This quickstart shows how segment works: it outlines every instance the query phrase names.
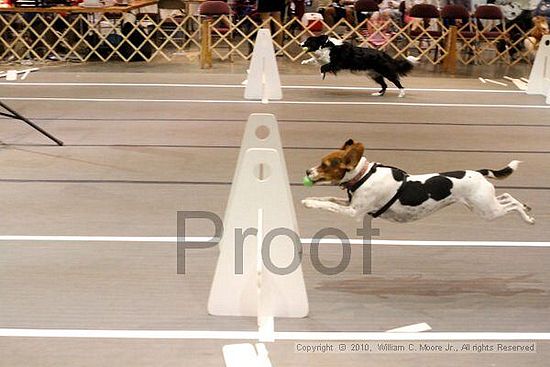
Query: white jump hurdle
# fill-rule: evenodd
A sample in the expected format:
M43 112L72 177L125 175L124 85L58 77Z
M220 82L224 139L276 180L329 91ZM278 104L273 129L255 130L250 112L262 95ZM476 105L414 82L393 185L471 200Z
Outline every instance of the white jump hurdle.
M257 316L258 341L275 341L274 317L305 317L310 312L301 265L301 246L294 207L277 122L271 114L252 114L247 123L244 134L224 218L224 230L219 245L220 252L208 301L208 312L213 315L224 316ZM271 367L267 350L262 343L255 344L226 344L223 349L224 359L227 367ZM275 236L267 243L263 240L275 229L291 230L299 247L287 236ZM292 264L297 265L294 270L280 274L266 269L265 262L266 257L275 266L282 269Z
M309 313L308 301L301 266L297 266L294 271L281 275L264 268L266 255L261 252L269 245L269 261L278 268L286 268L294 261L300 261L299 249L287 235L280 235L271 239L270 243L263 244L264 237L273 230L283 228L298 234L297 223L277 123L274 116L269 114L253 114L249 118L242 141L241 148L224 218L224 231L219 244L220 252L208 302L208 312L213 315L230 316L257 316L261 334L265 330L264 340L272 340L273 324L273 317L304 317ZM241 274L237 274L236 261L242 261ZM257 233L246 234L248 229L257 229ZM243 235L239 236L235 231L240 229Z
M531 71L527 88L527 94L541 94L546 96L546 103L550 105L550 35L546 35L541 39L535 60Z
M244 97L249 100L260 100L266 104L269 99L278 100L282 99L282 90L275 54L269 29L262 29L258 31L255 43L254 49L249 68Z

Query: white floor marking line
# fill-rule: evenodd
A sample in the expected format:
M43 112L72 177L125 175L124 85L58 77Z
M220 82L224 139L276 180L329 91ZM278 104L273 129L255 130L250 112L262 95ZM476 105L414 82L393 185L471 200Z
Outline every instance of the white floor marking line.
M236 340L257 340L259 333L256 331L229 331L171 330L98 330L86 329L82 330L76 329L7 329L0 329L0 337L40 337L63 338L111 338L134 339L203 339Z
M78 82L27 82L23 83L11 82L0 82L0 85L19 86L42 86L63 87L67 86L72 87L76 86L81 87L137 87L142 88L146 87L157 88L179 88L177 87L186 88L192 87L199 88L221 88L225 89L244 88L244 85L234 84L203 84L181 83L118 83Z
M322 341L340 341L353 340L372 341L385 340L389 341L416 340L490 340L497 341L512 340L516 341L525 340L550 340L550 333L508 332L394 332L314 332L299 331L295 332L274 332L275 341L295 341L299 340ZM103 338L126 339L189 339L238 340L258 340L259 335L258 331L208 331L186 330L103 330L81 329L25 329L5 328L0 330L0 337L29 337L52 338Z
M96 83L92 82L88 83L62 82L57 83L51 82L28 82L24 83L8 82L2 82L0 85L19 86L40 86L63 87L67 86L90 87L113 87L166 88L217 88L226 89L245 88L244 84L203 84L181 83ZM409 91L429 92L472 93L495 93L516 94L518 93L525 94L520 91L515 90L493 89L471 89L449 88L405 88ZM339 86L301 85L288 85L281 88L286 89L301 89L334 90L362 90L369 91L380 90L375 87ZM387 90L397 90L399 89L391 87Z
M5 235L0 237L0 241L48 241L71 242L146 242L150 243L167 242L174 243L177 241L177 237L161 237L147 236L143 237L135 236L38 236L16 235ZM205 242L210 238L204 237L188 237L184 240L188 241Z
M81 98L59 97L0 97L3 100L26 101L47 101L92 102L107 102L124 103L128 102L147 103L214 103L227 104L231 103L244 104L261 104L261 101L243 100L224 100L180 99L149 99L127 98Z
M369 242L359 239L349 239L350 245L366 245L403 246L423 246L427 247L434 246L467 247L550 247L550 242L524 241L458 241L404 240L382 240L374 239ZM75 242L114 242L177 243L178 237L146 236L50 236L28 235L0 235L0 242L19 242L23 241L32 242L36 241ZM194 237L185 237L184 240L188 242L199 242L204 243L212 241L211 237L198 236ZM338 239L326 238L319 241L322 244L330 244L337 245L342 244ZM312 244L312 238L301 238L301 244Z
M506 94L515 93L521 93L520 91L514 90L507 90L471 89L449 88L404 88L408 91L427 92L438 92L461 93L502 93ZM373 87L360 87L332 86L283 86L284 89L307 89L330 90L352 90L377 91L381 88ZM389 87L386 91L397 91L400 89L393 87Z
M381 105L404 106L429 107L459 107L482 108L507 108L530 109L536 109L540 108L545 109L550 109L550 105L520 105L498 104L466 104L444 103L426 103L404 102L374 102L332 101L273 101L272 104L289 104L322 105Z
M304 105L341 105L364 106L378 105L381 106L387 105L396 106L436 107L484 108L500 108L533 109L550 109L550 105L520 105L498 104L465 104L443 103L425 103L403 102L364 102L342 101L284 101L272 100L271 104ZM1 100L16 101L49 101L78 102L128 103L130 102L145 103L196 103L233 104L261 104L261 101L241 100L229 100L175 99L142 99L110 98L75 98L37 97L4 97L0 96Z

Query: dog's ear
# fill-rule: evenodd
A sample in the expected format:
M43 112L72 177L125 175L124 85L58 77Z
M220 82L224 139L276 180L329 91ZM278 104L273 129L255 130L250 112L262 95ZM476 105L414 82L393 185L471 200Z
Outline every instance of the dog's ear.
M354 144L355 142L354 143L353 139L348 139L344 144L341 149L342 150L346 150L347 148L348 147Z
M325 34L326 35L321 35L319 36L319 40L320 40L322 44L326 43L329 38L329 36Z
M343 159L343 163L345 170L351 170L355 168L359 162L363 155L365 149L363 143L354 143L351 139L347 141L353 142L345 148L347 151Z

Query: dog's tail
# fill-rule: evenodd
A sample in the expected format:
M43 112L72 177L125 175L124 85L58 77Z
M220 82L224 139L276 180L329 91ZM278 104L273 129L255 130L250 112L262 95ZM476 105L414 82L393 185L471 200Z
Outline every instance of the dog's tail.
M407 57L398 61L397 60L398 66L398 71L399 75L403 75L403 76L409 73L419 61L419 58L417 58L413 56L407 56Z
M480 173L484 176L495 179L502 179L506 178L512 174L518 167L521 162L517 160L513 160L504 168L500 170L482 169L476 171Z

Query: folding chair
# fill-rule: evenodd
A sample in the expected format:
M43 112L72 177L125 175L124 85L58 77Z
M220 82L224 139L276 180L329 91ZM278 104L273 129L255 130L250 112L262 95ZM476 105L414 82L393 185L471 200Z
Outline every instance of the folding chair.
M231 18L232 12L230 7L226 2L218 0L208 0L200 4L198 11L201 19L207 19L211 21L212 29L210 36L214 38L218 37L218 41L212 43L212 49L224 42L230 50L226 56L221 56L222 60L229 58L232 62L232 52L234 47L231 41L232 40L231 23L232 22Z
M419 48L422 49L423 44L427 44L426 50L434 49L434 57L433 63L438 63L439 47L443 48L440 44L442 36L442 32L440 28L440 14L438 10L434 5L428 4L417 4L412 7L409 12L410 17L419 19L418 21L411 26L409 34L411 38L419 42ZM422 51L423 54L428 52Z
M496 56L488 62L490 64L502 57L506 50L499 50L498 47L499 42L505 44L506 44L507 38L505 27L505 18L500 8L495 5L481 5L476 8L474 15L477 24L476 41L477 46L476 56L479 60L482 56L484 51L491 50L495 50Z
M476 32L473 30L469 12L467 10L464 6L449 4L444 7L441 11L441 17L445 26L449 27L452 26L457 26L457 43L462 44L458 51L459 56L465 64L467 64L475 60L475 48ZM464 52L467 56L460 55Z

